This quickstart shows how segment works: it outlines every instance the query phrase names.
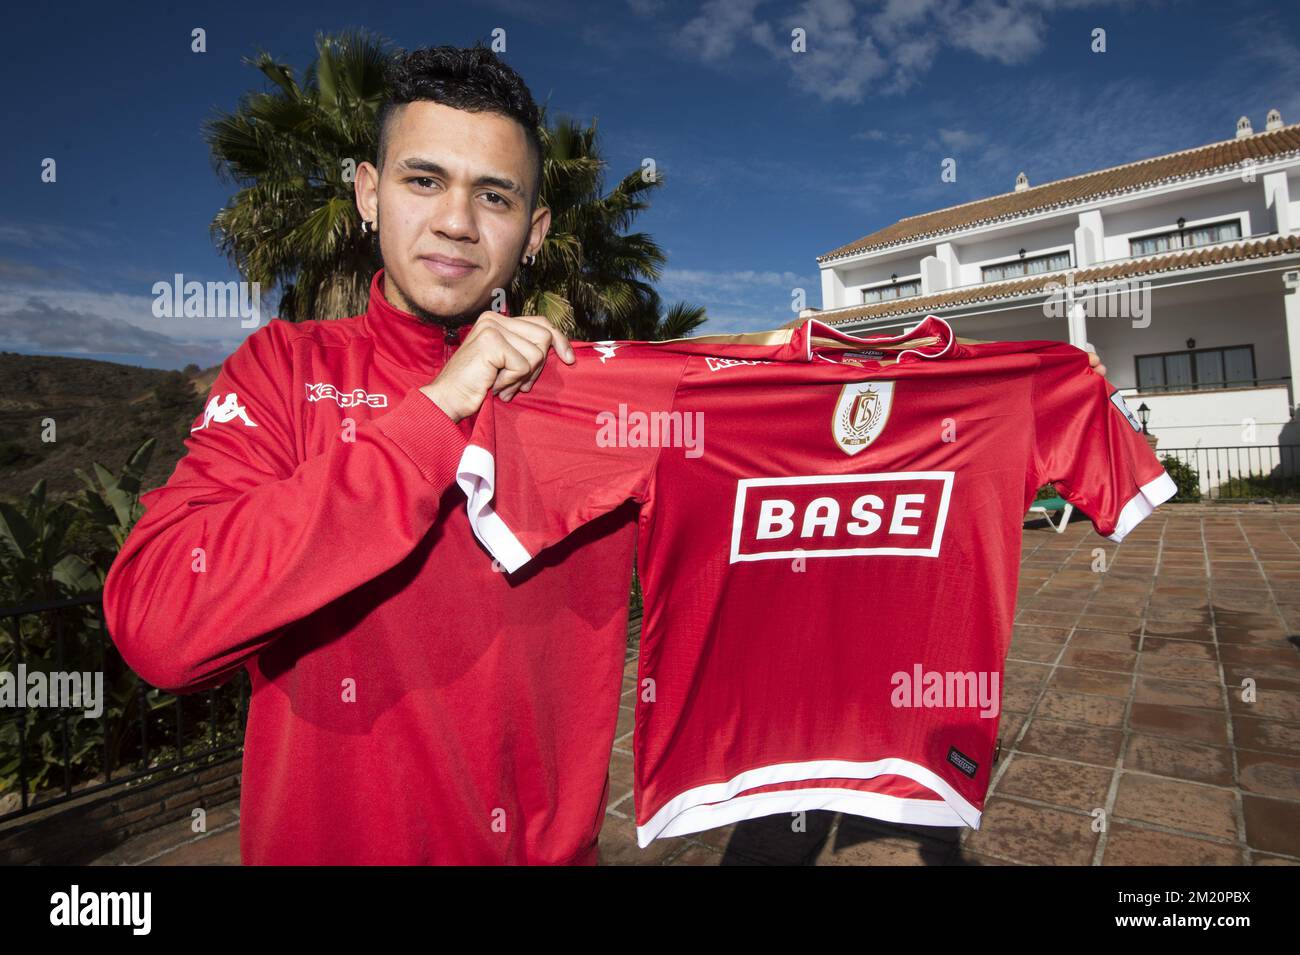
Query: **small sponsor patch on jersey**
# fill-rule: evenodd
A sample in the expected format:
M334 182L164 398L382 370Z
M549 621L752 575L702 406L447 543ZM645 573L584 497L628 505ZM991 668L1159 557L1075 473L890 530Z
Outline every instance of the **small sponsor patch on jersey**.
M845 357L853 357L871 359L880 359L886 357L887 353L879 350L860 350L856 351L847 351L840 353Z
M947 756L947 761L953 765L964 774L973 779L978 769L979 764L951 746Z
M1112 403L1126 418L1135 431L1141 432L1141 423L1127 405L1117 388L1109 396Z

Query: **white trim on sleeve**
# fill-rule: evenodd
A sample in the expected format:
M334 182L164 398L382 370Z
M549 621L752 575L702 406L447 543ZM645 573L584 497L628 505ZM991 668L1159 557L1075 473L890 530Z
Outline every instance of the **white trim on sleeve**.
M495 463L493 455L481 446L470 444L465 448L457 468L457 482L467 498L467 512L474 535L504 567L507 572L513 572L533 558L492 507L491 502L494 495Z
M1178 489L1176 483L1163 469L1161 475L1140 487L1139 493L1126 503L1121 512L1114 532L1106 537L1115 542L1122 542L1129 532L1154 511L1155 507L1174 496Z

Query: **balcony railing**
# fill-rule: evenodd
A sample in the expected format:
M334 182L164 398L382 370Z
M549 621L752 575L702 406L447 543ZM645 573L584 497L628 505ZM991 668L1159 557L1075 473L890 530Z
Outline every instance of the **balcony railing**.
M1156 453L1179 485L1179 495L1173 500L1250 501L1300 502L1300 445L1231 447L1158 448ZM1173 466L1165 459L1173 459Z
M1179 394L1197 394L1207 392L1218 392L1232 390L1246 390L1277 387L1285 387L1291 380L1290 376L1271 378L1254 378L1228 381L1194 382L1172 385L1149 385L1138 388L1122 388L1121 392L1126 399L1139 399L1145 396Z
M75 598L0 608L0 670L13 673L16 681L21 667L43 673L86 673L103 675L102 711L97 718L85 716L86 705L24 706L0 711L0 822L129 782L241 757L249 686L246 672L205 693L176 695L149 686L129 669L110 640L104 624L100 593ZM19 799L2 799L17 792Z

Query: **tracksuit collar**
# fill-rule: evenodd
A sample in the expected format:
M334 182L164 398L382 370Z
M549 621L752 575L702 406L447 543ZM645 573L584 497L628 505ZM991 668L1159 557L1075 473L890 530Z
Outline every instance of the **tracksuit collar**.
M440 367L464 338L473 323L466 323L459 328L453 339L442 326L425 323L415 316L391 304L384 295L384 269L380 268L371 279L368 306L362 318L366 333L375 343L376 349L392 361L408 369L419 371L432 371Z

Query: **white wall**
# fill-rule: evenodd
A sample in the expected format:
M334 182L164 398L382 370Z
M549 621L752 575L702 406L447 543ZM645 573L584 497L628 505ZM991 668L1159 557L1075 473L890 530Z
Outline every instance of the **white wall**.
M1072 265L1074 261L1074 231L1077 226L1077 213L1072 211L1045 223L1030 228L999 231L968 240L958 239L951 240L961 265L957 282L960 287L982 283L982 266L1017 258L1020 248L1026 249L1026 258L1058 251L1068 251Z
M1284 385L1272 388L1230 389L1188 393L1135 395L1133 389L1121 389L1130 408L1134 410L1144 402L1151 410L1148 431L1159 439L1159 449L1202 447L1233 447L1277 445L1283 428L1289 420L1287 390Z
M861 288L890 282L891 274L897 274L899 283L920 278L920 264L923 257L932 253L929 248L914 250L904 255L893 254L881 259L836 268L837 277L843 289L842 298L837 307L862 304Z
M1243 236L1269 231L1270 216L1266 207L1261 179L1257 176L1255 184L1235 180L1229 185L1181 190L1158 197L1139 200L1130 205L1106 206L1103 211L1105 221L1104 260L1131 258L1130 238L1175 228L1179 216L1186 218L1186 228L1227 219L1240 219Z
M838 272L833 268L821 268L822 296L821 310L827 310L840 307L846 304L844 300L844 288Z
M1296 229L1300 223L1300 168L1292 168L1287 170L1287 180L1289 196L1290 220L1292 229Z
M1131 319L1116 317L1091 317L1087 319L1088 339L1107 365L1109 380L1119 387L1131 389L1137 386L1135 355L1186 350L1187 338L1195 339L1197 349L1253 344L1257 376L1262 379L1282 378L1290 375L1280 277L1276 279L1278 290L1238 296L1221 294L1216 288L1235 287L1239 282L1206 283L1200 286L1184 286L1177 297L1154 287L1151 297L1150 324L1146 328L1134 327ZM1199 289L1194 298L1188 290Z

